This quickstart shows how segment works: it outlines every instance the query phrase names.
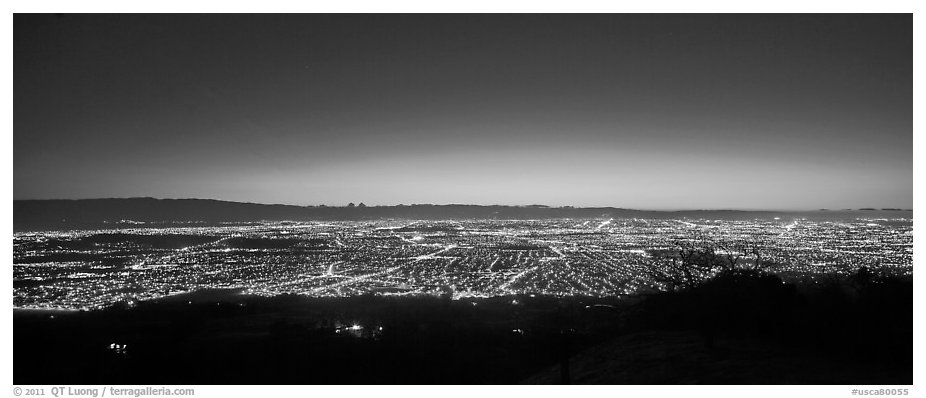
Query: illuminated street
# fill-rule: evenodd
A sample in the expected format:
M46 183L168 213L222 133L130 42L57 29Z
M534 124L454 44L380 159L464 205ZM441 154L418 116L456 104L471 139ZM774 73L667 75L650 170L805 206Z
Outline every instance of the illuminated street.
M564 296L623 296L671 288L652 277L667 261L651 254L660 250L672 250L678 242L719 244L742 258L740 265L748 267L756 262L755 255L734 249L748 243L761 254L761 263L786 280L818 281L834 275L847 276L864 266L885 275L912 275L912 220L900 219L859 219L849 222L821 222L802 220L760 220L750 221L609 219L601 220L558 219L530 221L405 221L270 223L214 227L130 229L69 232L19 233L14 236L14 307L26 308L94 309L205 289L240 289L243 294L270 296L285 294L336 297L370 294L389 295L451 295L454 299L521 294Z

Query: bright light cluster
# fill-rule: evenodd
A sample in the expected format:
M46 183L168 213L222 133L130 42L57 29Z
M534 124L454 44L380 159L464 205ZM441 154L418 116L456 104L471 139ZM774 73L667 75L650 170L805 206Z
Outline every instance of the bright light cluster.
M652 277L654 271L666 266L665 260L651 255L652 251L672 249L677 242L704 239L716 242L752 242L760 247L763 263L775 263L773 270L786 278L814 280L825 275L846 275L864 266L893 275L912 275L912 220L860 219L844 222L817 222L805 220L755 220L747 221L608 219L586 220L536 220L402 221L270 223L215 227L149 228L63 232L19 233L14 236L14 307L26 308L98 309L121 302L130 307L144 300L209 288L236 288L247 294L270 296L285 294L338 297L371 293L386 295L436 294L460 298L520 294L622 296L667 287Z

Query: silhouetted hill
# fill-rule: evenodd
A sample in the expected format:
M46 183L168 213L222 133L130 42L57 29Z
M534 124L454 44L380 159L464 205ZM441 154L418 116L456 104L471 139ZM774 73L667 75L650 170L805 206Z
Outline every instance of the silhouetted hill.
M119 199L44 200L14 200L14 231L123 227L135 225L163 226L186 223L193 223L209 225L225 222L334 220L399 219L536 219L561 218L638 218L661 219L701 218L734 220L739 219L761 219L803 217L810 219L853 219L858 217L879 218L912 218L912 211L880 210L817 211L792 213L764 211L713 210L667 211L650 211L605 207L588 208L531 206L433 205L426 204L387 206L345 207L273 205L203 199L179 199L125 198Z
M149 198L131 198L127 199L46 200L14 200L14 230L65 229L97 228L106 226L127 225L133 222L157 223L176 222L198 222L213 223L228 221L254 221L263 219L274 220L296 219L302 217L300 206L266 205L195 199L169 200Z
M726 271L698 286L685 290L653 294L619 312L626 316L613 339L579 352L569 360L572 382L578 384L847 384L911 384L913 379L913 276L899 277L881 275L864 267L851 276L829 275L812 283L786 283L776 275L749 270ZM555 365L524 380L528 384L551 384L561 381L560 365Z

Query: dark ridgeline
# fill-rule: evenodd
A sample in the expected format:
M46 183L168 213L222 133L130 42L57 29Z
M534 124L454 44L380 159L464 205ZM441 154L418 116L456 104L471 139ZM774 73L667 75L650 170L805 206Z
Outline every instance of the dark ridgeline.
M722 210L651 211L606 207L551 207L540 205L518 206L452 204L448 205L421 204L388 206L349 205L345 207L242 203L207 199L178 199L127 198L121 199L45 200L14 200L14 231L26 231L143 226L133 222L143 222L150 226L174 226L178 223L194 223L207 225L226 222L337 220L411 219L422 220L447 219L526 219L581 218L711 219L742 220L803 217L813 220L832 220L861 218L912 218L912 210L891 209L827 210L798 212Z

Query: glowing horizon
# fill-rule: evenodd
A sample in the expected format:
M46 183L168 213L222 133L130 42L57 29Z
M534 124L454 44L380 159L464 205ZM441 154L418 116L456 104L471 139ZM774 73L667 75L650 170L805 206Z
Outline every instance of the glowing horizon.
M70 16L16 15L14 45L14 199L39 199L122 197L195 198L303 205L454 203L667 209L779 209L912 208L912 18L908 15L716 15L384 16L302 15Z

